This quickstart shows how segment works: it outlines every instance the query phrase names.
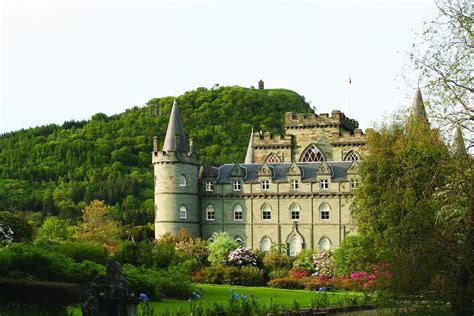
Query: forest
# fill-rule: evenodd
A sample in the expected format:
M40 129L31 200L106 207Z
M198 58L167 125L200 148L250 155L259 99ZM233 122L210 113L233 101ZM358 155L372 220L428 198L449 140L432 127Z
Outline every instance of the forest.
M111 212L118 219L131 224L140 217L143 223L152 216L153 204L153 178L151 162L152 136L158 136L161 147L164 139L173 97L164 97L150 99L144 106L131 108L122 113L110 116L102 113L95 114L87 121L66 121L61 125L51 124L7 133L0 136L0 210L7 211L41 212L41 216L56 215L66 219L78 219L82 209L92 200L99 199L112 206ZM283 132L284 113L288 111L309 113L310 107L303 97L293 91L282 89L260 89L237 87L222 87L216 85L210 89L202 87L185 93L177 98L187 138L193 138L198 150L199 160L202 165L243 162L251 128L278 134Z

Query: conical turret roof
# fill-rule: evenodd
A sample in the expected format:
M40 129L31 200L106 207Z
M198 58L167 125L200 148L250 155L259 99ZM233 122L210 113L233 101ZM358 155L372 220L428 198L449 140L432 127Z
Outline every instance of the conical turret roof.
M176 99L174 99L168 125L163 147L163 151L187 152L187 140L184 131L182 123L180 118L179 111Z
M253 138L254 137L253 134L254 134L253 129L253 125L250 137L246 155L245 160L245 164L250 164L255 162L254 157Z
M415 118L420 118L427 119L427 116L420 88L417 88L413 102L412 106L411 113Z
M467 152L466 151L465 145L461 129L459 126L457 126L456 133L454 140L453 149L453 153L455 157L463 157L465 156Z

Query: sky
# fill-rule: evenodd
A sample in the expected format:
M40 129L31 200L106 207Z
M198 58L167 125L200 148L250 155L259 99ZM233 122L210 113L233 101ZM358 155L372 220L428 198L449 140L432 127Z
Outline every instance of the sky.
M115 114L135 106L142 106L155 97L176 96L199 87L226 86L256 86L261 78L265 83L265 88L286 88L303 95L319 113L327 113L337 109L357 120L363 129L370 127L392 113L411 103L416 87L416 73L409 67L407 54L426 21L437 13L433 1L172 1L137 0L133 1L90 0L78 1L40 1L4 0L1 4L0 61L0 133L52 123L61 124L65 121L88 119L96 113Z

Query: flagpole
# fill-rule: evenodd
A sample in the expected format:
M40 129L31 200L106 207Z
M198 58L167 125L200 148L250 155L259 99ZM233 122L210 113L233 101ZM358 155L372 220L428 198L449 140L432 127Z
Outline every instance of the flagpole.
M351 77L349 77L349 81L348 94L349 111L348 116L351 117L351 86L352 80L351 82Z

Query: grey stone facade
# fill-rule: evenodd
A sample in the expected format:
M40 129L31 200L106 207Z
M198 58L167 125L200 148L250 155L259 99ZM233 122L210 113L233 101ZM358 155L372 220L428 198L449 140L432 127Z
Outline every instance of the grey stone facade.
M155 178L155 234L156 238L167 232L176 234L180 228L185 228L194 235L207 239L216 231L227 231L242 244L257 249L268 250L271 245L286 244L291 256L304 249L324 249L337 247L348 234L356 232L350 216L353 194L360 180L358 173L361 159L365 152L365 135L358 127L357 121L348 118L338 110L330 114L295 115L289 112L285 116L285 135L279 136L252 132L244 164L227 164L217 167L202 167L198 169L197 158L191 145L187 145L176 102L174 103L163 149L158 151L157 140L154 141L153 161Z

